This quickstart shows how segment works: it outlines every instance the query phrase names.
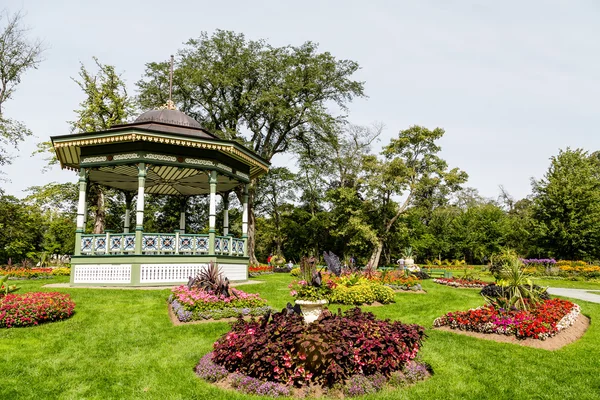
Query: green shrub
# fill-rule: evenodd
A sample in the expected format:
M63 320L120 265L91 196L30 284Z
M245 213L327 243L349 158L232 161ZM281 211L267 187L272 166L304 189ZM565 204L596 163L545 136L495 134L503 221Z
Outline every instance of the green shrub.
M60 267L58 268L54 268L52 271L52 275L55 276L70 276L71 271L70 268L66 267Z
M355 305L370 304L376 301L386 304L394 301L394 290L377 282L362 281L357 284L351 286L339 285L333 289L332 294L329 299L331 303L335 303Z

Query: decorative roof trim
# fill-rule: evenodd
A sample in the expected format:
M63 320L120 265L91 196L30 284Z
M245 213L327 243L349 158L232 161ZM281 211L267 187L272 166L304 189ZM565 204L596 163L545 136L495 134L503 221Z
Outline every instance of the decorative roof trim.
M69 147L73 146L78 147L128 141L144 141L153 142L214 150L218 150L228 152L267 172L268 166L235 147L235 143L233 142L227 144L219 143L207 143L203 141L196 141L185 139L151 135L144 133L143 134L135 133L117 135L113 136L95 137L87 139L81 139L63 140L68 138L60 138L53 139L54 143L54 148Z

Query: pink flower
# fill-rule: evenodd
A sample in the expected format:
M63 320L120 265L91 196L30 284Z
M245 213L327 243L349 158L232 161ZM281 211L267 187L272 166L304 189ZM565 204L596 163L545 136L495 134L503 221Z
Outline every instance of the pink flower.
M298 294L296 290L292 290L291 292L290 290L290 295L292 296L296 296Z
M238 351L238 352L235 353L235 355L237 358L241 358L243 357L242 353Z
M255 329L251 328L252 329L248 329L247 334L252 335L255 333Z

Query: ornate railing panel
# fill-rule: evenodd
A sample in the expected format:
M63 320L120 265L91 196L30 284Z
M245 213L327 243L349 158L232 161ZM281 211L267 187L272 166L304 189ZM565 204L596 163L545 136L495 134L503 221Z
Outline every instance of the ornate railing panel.
M157 233L143 233L141 242L142 254L149 255L155 254L168 255L209 255L209 234ZM80 246L82 255L135 255L136 238L134 233L109 233L102 234L82 234ZM228 236L215 236L215 255L244 256L244 240Z

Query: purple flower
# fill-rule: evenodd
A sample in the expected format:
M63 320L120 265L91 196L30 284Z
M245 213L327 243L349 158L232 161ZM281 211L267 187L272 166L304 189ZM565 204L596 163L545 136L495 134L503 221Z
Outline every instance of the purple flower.
M212 361L212 352L202 357L199 362L195 369L196 374L201 378L207 381L211 382L215 382L220 380L224 378L228 375L228 371L223 367L217 364Z

